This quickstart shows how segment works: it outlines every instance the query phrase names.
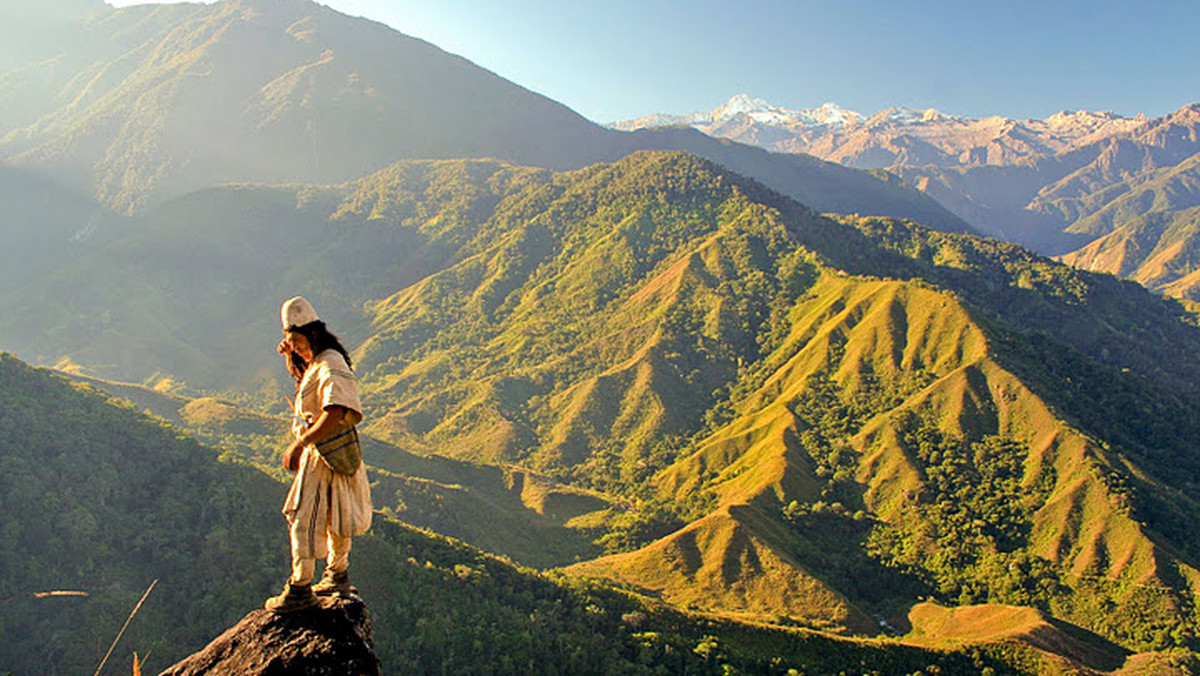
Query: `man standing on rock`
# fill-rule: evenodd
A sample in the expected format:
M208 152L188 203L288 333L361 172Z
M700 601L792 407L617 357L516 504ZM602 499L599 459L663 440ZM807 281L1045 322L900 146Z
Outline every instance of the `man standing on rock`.
M265 601L265 609L284 614L318 605L317 595L346 594L352 591L347 572L351 538L369 530L372 514L370 492L355 425L362 420L361 405L349 355L306 300L298 296L286 301L280 309L284 336L276 350L287 357L289 371L297 383L292 429L296 439L284 450L282 461L286 469L297 473L282 510L290 525L292 573L283 592ZM324 575L316 585L312 585L316 558L326 558Z

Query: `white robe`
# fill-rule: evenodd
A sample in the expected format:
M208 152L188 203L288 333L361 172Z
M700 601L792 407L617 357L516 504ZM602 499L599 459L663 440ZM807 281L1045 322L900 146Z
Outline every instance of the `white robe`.
M343 538L364 534L371 525L372 507L365 463L351 476L339 474L332 470L312 444L303 450L298 470L282 510L291 525L293 553L302 557L323 558L327 555L326 533L330 532ZM348 419L356 424L362 420L361 405L354 376L341 354L334 350L326 350L316 355L303 376L296 399L292 429L297 438L309 424L318 419L326 407L338 405L348 409Z

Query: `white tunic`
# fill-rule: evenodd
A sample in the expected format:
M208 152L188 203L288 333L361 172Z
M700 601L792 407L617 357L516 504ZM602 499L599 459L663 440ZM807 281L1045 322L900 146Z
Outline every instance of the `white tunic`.
M361 535L369 529L372 516L372 506L365 464L352 476L338 474L330 468L313 445L308 445L301 455L300 465L282 510L291 524L294 554L306 557L326 557L326 531L342 537ZM322 414L325 408L335 405L346 407L349 421L356 424L362 420L361 406L353 373L340 353L330 349L316 355L303 376L296 399L292 429L297 437Z

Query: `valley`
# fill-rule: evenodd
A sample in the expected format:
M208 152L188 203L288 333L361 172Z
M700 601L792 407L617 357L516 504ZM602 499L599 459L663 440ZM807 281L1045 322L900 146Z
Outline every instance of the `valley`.
M306 0L247 0L115 8L87 0L64 1L60 12L29 20L63 40L22 46L0 58L0 499L0 637L9 645L0 672L79 672L151 579L163 589L127 641L161 668L196 649L279 586L288 556L280 506L290 474L279 465L293 385L274 351L280 300L302 293L350 349L366 415L361 427L378 525L355 546L355 580L366 592L386 673L586 673L1185 674L1200 668L1200 447L1200 317L1195 306L1196 105L1156 119L1068 111L1044 120L975 119L897 108L868 117L831 105L795 112L740 96L711 114L652 118L611 129L424 41ZM24 592L77 588L88 597L45 602Z

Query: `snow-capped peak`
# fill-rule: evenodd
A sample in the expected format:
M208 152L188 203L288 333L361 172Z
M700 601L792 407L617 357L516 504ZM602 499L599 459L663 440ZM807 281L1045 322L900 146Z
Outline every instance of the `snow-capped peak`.
M777 112L782 110L763 99L752 97L746 94L737 94L728 101L710 112L714 119L728 119L740 114L745 114L767 112Z
M857 112L843 108L834 102L825 102L819 107L806 111L804 111L819 123L834 126L844 126L859 121L862 116Z
M862 117L859 113L843 108L835 103L827 102L816 108L805 110L794 110L775 105L764 99L753 97L747 94L737 94L713 110L681 115L655 114L632 120L613 123L611 127L628 130L649 127L677 125L688 125L700 128L724 124L734 120L748 118L757 124L795 128L802 128L826 126L841 127L859 121Z
M719 124L743 115L763 124L807 127L824 125L841 126L858 120L862 117L856 112L845 109L833 102L827 102L816 108L795 110L772 104L764 99L752 97L746 94L738 94L706 115L704 120L711 124Z
M1055 154L1121 133L1129 133L1147 123L1144 114L1130 119L1110 111L1065 110L1043 119L1019 120L997 115L975 118L947 114L935 108L892 107L877 111L868 118L829 101L811 109L789 109L746 94L739 94L713 109L684 116L652 115L611 125L618 129L631 130L669 125L689 125L709 135L759 146L776 152L809 153L828 160L860 167L886 167L896 164L952 166L1012 163L1023 157ZM1200 119L1200 103L1179 110L1169 119L1174 124L1190 124Z
M879 111L867 120L867 124L872 126L887 125L910 125L922 123L960 120L964 118L946 114L934 108L930 108L922 110L901 106L897 106Z

